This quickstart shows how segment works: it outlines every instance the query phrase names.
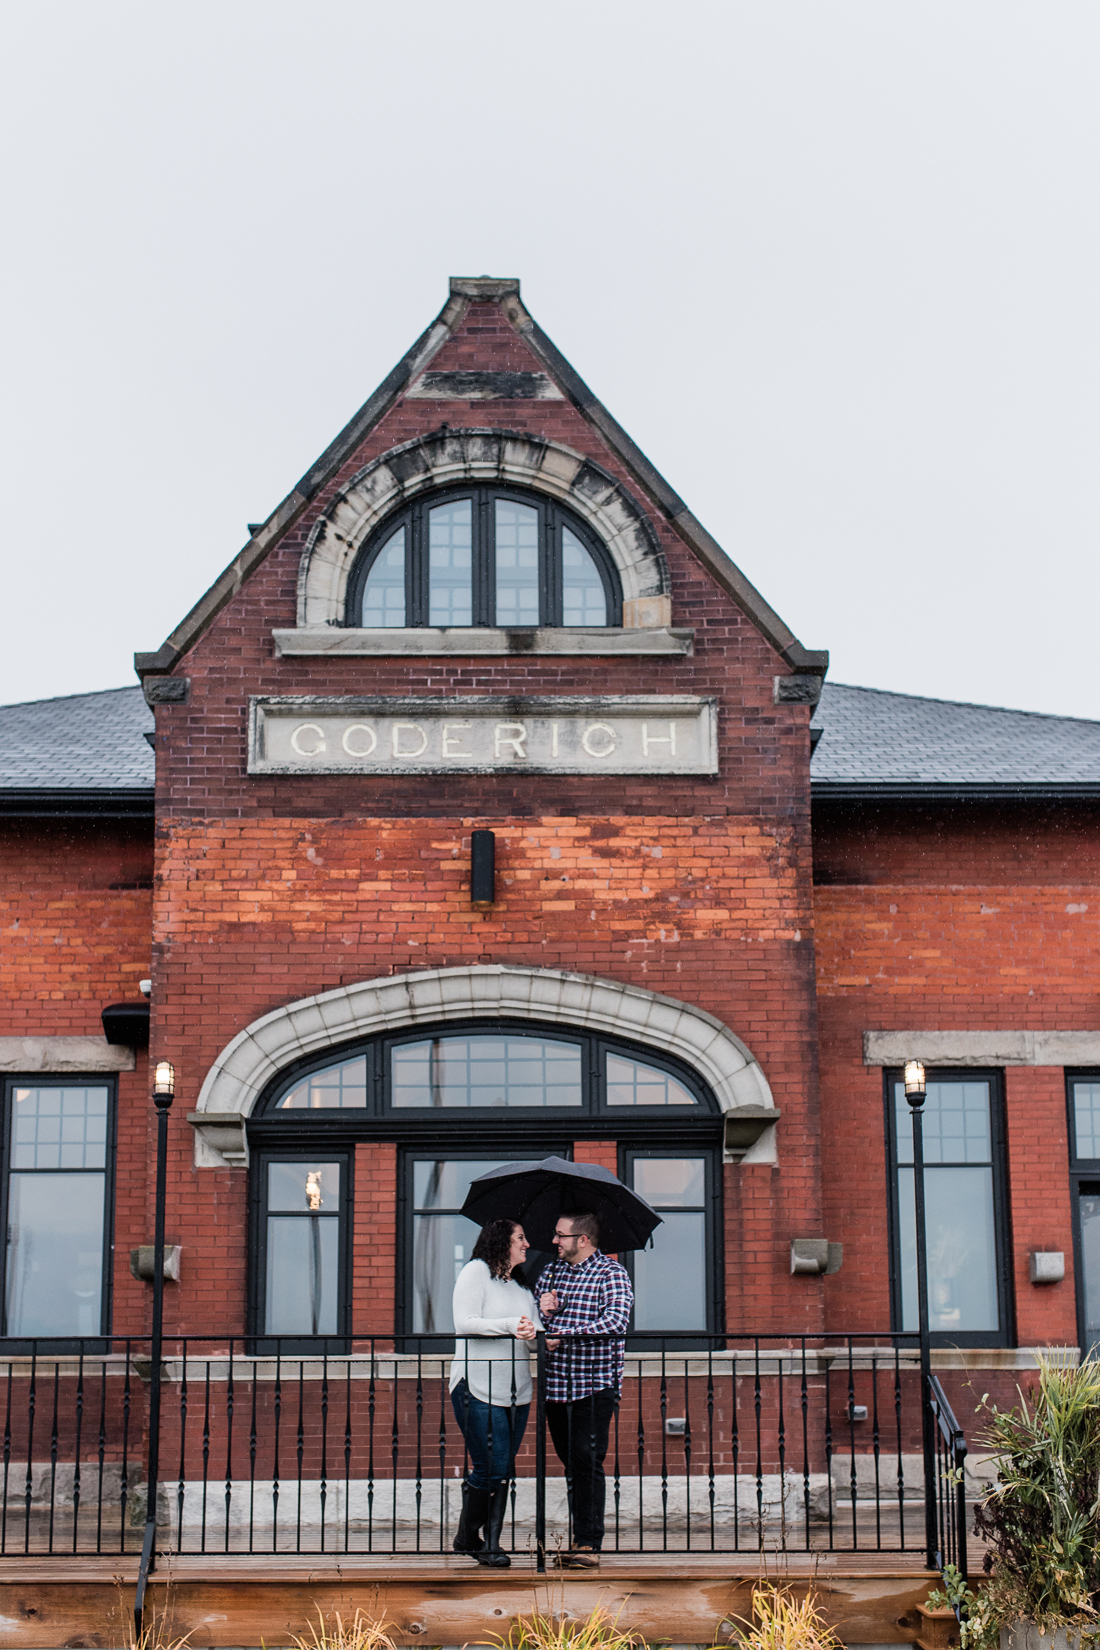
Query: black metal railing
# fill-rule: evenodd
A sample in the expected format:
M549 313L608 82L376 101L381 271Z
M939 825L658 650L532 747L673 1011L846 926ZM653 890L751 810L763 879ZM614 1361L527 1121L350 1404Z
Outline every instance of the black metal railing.
M935 1567L940 1570L950 1563L957 1567L964 1581L968 1579L967 1531L965 1471L967 1452L966 1439L937 1377L933 1376L930 1382L929 1402L935 1426L934 1434L936 1471L934 1485L938 1547L935 1557Z
M0 1355L0 1402L4 1410L0 1555L47 1553L138 1554L155 1519L155 1549L178 1554L450 1553L468 1458L449 1398L451 1337L436 1336L343 1343L270 1342L262 1353L242 1338L166 1336L156 1370L148 1339L30 1344L25 1352ZM622 1394L613 1415L606 1461L606 1549L624 1553L801 1551L923 1553L926 1493L934 1497L943 1559L966 1567L964 1439L938 1381L932 1381L938 1443L936 1480L926 1486L922 1469L920 1378L915 1337L898 1335L647 1335L628 1337ZM536 1398L514 1468L505 1543L537 1565L570 1537L569 1489ZM151 1508L148 1478L150 1397L160 1386L159 1486Z

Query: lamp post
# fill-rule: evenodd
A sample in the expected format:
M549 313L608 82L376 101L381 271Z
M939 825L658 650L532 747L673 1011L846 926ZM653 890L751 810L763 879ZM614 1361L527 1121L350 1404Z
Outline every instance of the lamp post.
M168 1125L168 1114L174 1099L175 1069L169 1061L159 1061L155 1068L152 1096L157 1113L157 1135L151 1360L148 1423L147 1517L135 1604L135 1625L139 1642L141 1637L145 1584L154 1564L159 1468L164 1263Z
M927 1561L929 1568L937 1568L938 1533L935 1490L935 1450L931 1401L930 1337L929 1324L923 1139L923 1108L926 1097L926 1072L922 1061L910 1060L905 1064L903 1078L905 1097L911 1111L913 1151L915 1234L916 1249L922 1433Z

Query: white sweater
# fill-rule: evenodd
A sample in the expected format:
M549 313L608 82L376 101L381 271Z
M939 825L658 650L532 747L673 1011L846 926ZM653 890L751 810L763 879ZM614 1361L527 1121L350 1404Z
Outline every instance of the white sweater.
M453 1297L454 1324L457 1338L449 1385L452 1392L464 1377L471 1395L495 1406L510 1407L514 1384L516 1405L530 1403L532 1394L529 1345L514 1338L521 1317L526 1316L538 1327L542 1327L532 1293L515 1280L494 1278L484 1260L472 1260L463 1267L456 1282Z

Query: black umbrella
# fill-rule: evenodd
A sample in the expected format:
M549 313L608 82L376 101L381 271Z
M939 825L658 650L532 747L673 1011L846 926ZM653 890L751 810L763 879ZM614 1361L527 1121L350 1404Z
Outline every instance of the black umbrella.
M611 1253L642 1248L663 1218L607 1169L597 1166L570 1162L554 1155L534 1164L505 1165L474 1180L460 1212L481 1226L501 1217L521 1222L533 1248L550 1251L558 1217L587 1209L600 1221L600 1249Z

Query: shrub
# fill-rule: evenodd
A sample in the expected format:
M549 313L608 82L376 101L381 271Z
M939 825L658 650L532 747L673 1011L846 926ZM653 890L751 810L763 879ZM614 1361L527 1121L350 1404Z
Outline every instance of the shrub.
M1038 1385L1031 1393L1031 1407L1020 1392L1020 1407L1003 1411L981 1400L989 1418L980 1441L998 1457L998 1479L975 1510L975 1532L989 1543L985 1566L989 1581L979 1598L967 1600L964 1646L976 1650L995 1643L1001 1628L1023 1619L1034 1622L1044 1634L1067 1626L1075 1633L1100 1637L1100 1365L1091 1359L1076 1368L1040 1357Z
M733 1627L738 1644L749 1650L842 1650L839 1640L820 1614L813 1588L809 1588L802 1599L798 1599L787 1589L768 1584L756 1586L753 1590L751 1620L731 1616L723 1625Z

